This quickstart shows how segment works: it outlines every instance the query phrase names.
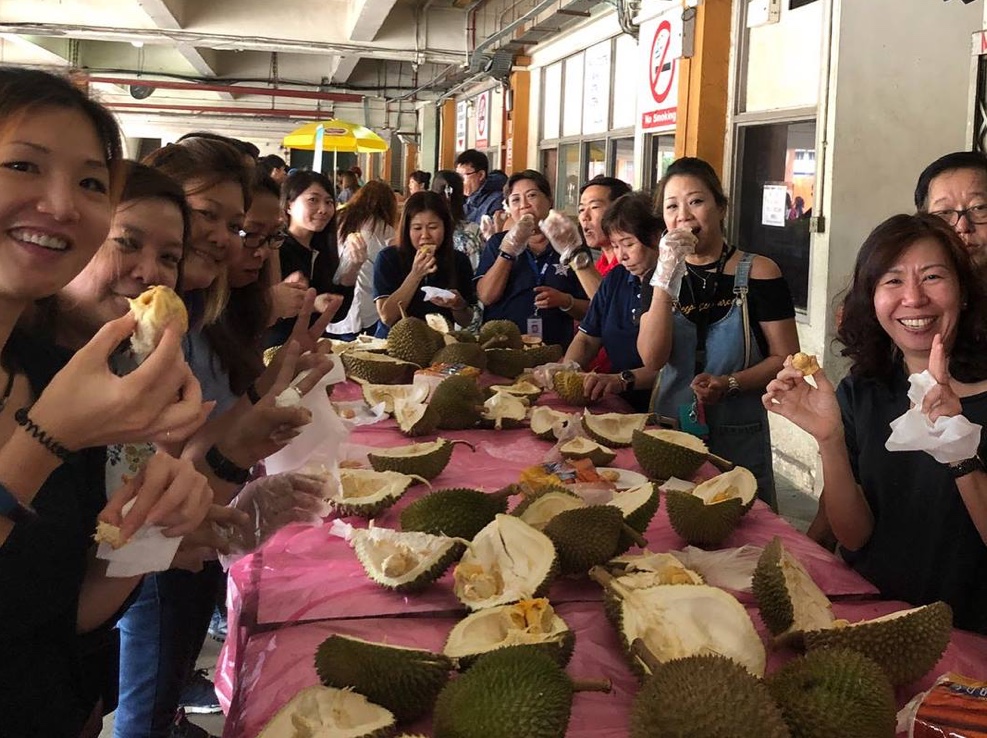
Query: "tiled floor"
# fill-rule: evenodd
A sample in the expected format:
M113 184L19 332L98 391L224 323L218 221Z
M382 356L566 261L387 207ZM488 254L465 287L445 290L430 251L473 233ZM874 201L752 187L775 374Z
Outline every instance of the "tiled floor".
M812 496L799 489L784 477L777 477L777 491L780 514L795 527L802 531L806 530L814 517L818 501ZM211 675L215 667L220 645L208 638L197 663L197 668L207 669ZM217 736L222 734L224 720L222 715L195 715L190 717L191 721ZM104 720L104 728L99 738L112 738L112 714Z

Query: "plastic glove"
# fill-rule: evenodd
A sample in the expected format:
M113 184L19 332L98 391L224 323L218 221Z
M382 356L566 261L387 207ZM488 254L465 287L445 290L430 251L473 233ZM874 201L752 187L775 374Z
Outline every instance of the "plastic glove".
M577 225L569 218L553 209L549 211L548 216L539 223L540 230L548 239L552 246L560 255L563 263L567 263L576 250L582 247L582 240Z
M679 228L667 232L660 240L658 250L658 262L650 281L651 286L665 291L672 299L677 300L681 289L682 280L686 273L685 257L694 253L698 240L691 230L684 228Z
M534 218L531 214L526 214L508 231L500 246L500 250L517 257L525 248L528 240L535 231L536 227L536 223Z
M490 215L486 214L481 216L480 227L482 238L486 241L490 239L496 232L494 222Z
M583 371L577 362L571 361L566 362L549 363L536 367L532 370L532 381L537 385L545 389L553 389L553 378L556 373L563 371Z
M360 233L355 232L348 234L340 256L340 263L334 278L334 283L341 283L346 276L350 275L366 261L368 253L367 243Z

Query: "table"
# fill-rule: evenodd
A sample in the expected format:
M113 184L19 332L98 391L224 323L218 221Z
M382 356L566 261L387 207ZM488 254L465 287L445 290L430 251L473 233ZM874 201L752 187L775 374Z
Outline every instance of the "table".
M230 568L228 596L229 635L220 655L216 676L217 693L227 715L224 738L253 738L276 710L304 687L319 682L314 667L315 649L333 632L403 646L441 650L450 629L466 612L453 594L451 571L423 592L404 596L371 583L347 542L330 534L327 526L290 526L278 532L259 550ZM584 579L557 579L547 597L576 634L576 647L567 673L580 678L609 678L614 685L611 694L581 693L574 696L569 737L627 738L629 707L639 687L624 658L615 633L602 614L600 586ZM908 607L905 603L878 600L875 588L835 556L805 537L758 500L735 532L720 546L763 545L779 535L833 602L837 616L857 621ZM434 489L464 486L493 490L517 480L520 469L540 462L553 445L524 430L441 432L442 437L469 440L477 449L456 445L450 464L432 483ZM942 661L920 684L901 688L897 694L902 704L948 669L987 679L987 639L955 630L953 640ZM356 456L368 448L409 443L389 420L355 429L350 439ZM672 530L663 503L645 535L653 552L682 549L686 543ZM378 519L379 526L397 528L400 509L429 491L420 484L410 489L401 501ZM761 636L769 642L751 593L734 593L747 608ZM640 471L630 448L620 450L612 466ZM335 391L333 399L359 397L359 389L347 382ZM768 672L792 656L787 651L769 651ZM538 402L568 410L551 394ZM407 729L411 732L428 732L430 725L426 720ZM708 478L717 472L707 464L696 477ZM359 526L366 524L356 518L347 521Z

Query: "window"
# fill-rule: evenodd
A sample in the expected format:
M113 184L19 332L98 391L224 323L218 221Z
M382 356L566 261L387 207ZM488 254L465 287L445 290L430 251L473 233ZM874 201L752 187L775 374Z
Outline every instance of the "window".
M544 84L544 91L542 111L542 121L543 139L554 139L559 137L560 129L561 98L562 92L562 63L557 63L545 69L543 80Z
M673 134L666 135L653 135L648 139L650 145L649 164L650 180L645 182L645 186L652 191L656 189L658 183L670 165L675 159L675 143Z
M591 141L584 144L584 159L586 168L584 174L583 181L587 181L598 175L606 175L606 140Z
M622 138L612 140L612 162L611 169L613 176L626 182L633 183L635 174L634 157L634 142L633 138Z
M562 136L579 135L582 131L582 101L583 69L583 54L581 53L565 59L564 66L565 73L563 103Z
M555 199L557 208L566 214L575 215L578 209L579 189L581 184L580 177L580 144L568 144L559 147L558 164L558 177L556 185Z
M804 6L816 1L817 0L789 0L789 10L793 10Z

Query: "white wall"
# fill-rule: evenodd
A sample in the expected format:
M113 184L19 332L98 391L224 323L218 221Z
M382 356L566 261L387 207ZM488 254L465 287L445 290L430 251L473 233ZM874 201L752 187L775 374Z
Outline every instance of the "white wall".
M744 112L762 111L780 108L816 106L818 97L822 41L821 35L824 0L821 0L791 11L784 2L780 22L750 29L748 45L748 82Z

